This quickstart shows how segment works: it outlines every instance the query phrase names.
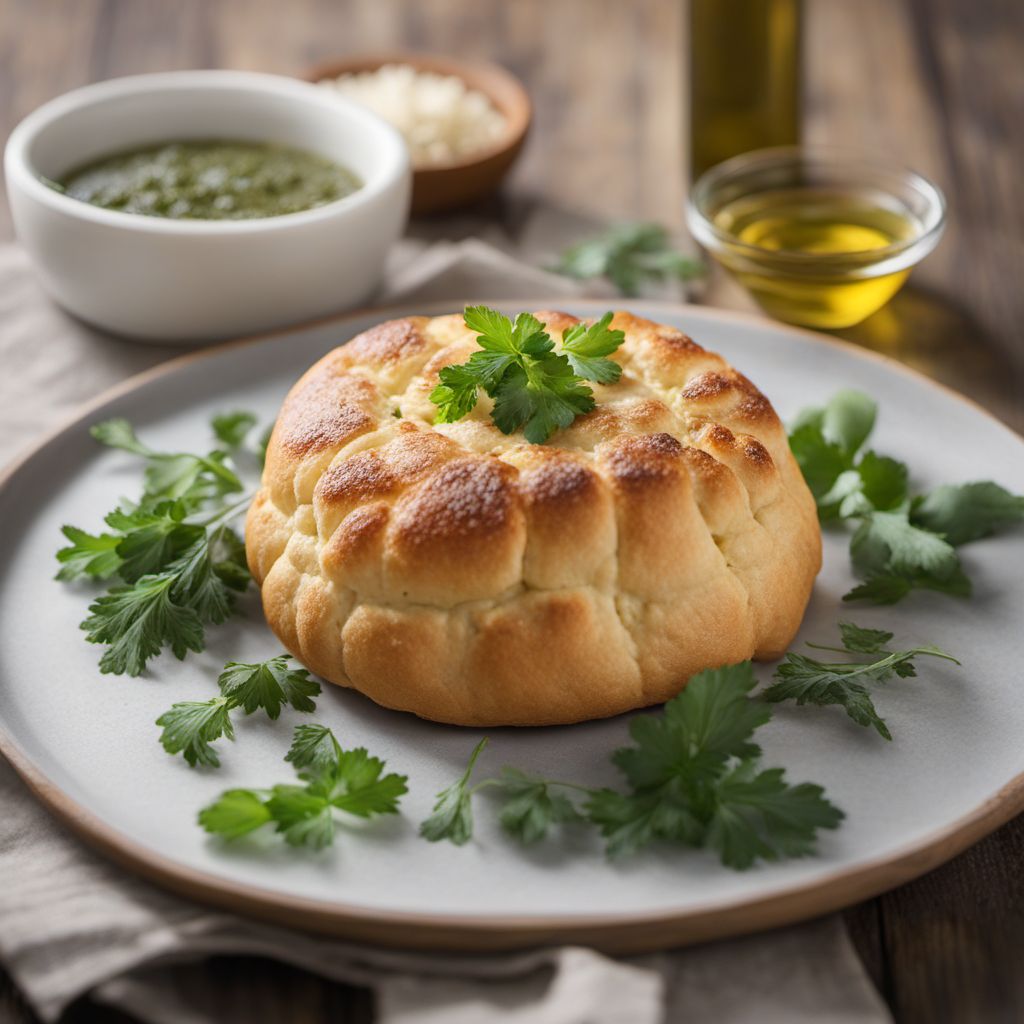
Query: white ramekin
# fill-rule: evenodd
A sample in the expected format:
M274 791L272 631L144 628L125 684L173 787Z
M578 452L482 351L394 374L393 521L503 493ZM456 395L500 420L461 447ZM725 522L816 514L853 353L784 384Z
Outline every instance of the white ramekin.
M5 152L5 174L16 234L35 264L43 284L57 302L81 319L119 334L145 340L198 341L263 330L349 308L367 299L379 280L388 250L401 234L407 219L411 176L406 148L397 132L377 116L306 83L278 76L236 71L184 71L121 78L81 88L50 101L25 118L10 135ZM358 174L364 186L344 199L307 211L270 218L235 221L178 221L107 210L68 197L43 184L40 175L55 180L76 167L107 154L166 141L203 138L240 139L294 145L336 160Z

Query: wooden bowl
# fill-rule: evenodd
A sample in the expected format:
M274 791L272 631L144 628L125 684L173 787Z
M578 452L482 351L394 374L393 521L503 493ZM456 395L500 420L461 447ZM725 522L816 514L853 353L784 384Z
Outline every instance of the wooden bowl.
M303 77L314 83L346 74L371 71L387 64L406 64L418 70L459 77L470 88L483 92L506 119L506 130L503 138L494 144L467 157L450 163L414 168L411 212L415 215L441 212L465 206L483 198L495 190L520 153L532 116L532 103L522 83L497 64L410 53L389 53L361 56L324 62L310 69Z

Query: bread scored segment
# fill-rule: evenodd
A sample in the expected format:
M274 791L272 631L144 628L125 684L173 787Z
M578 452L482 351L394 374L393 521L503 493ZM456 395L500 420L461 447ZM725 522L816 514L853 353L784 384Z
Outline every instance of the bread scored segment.
M435 424L430 396L442 366L464 362L479 346L460 315L404 318L380 324L326 355L299 380L286 398L269 443L262 485L248 513L245 544L269 625L291 653L325 680L357 689L381 705L443 722L475 726L567 724L664 702L702 668L781 655L798 629L822 557L816 507L788 447L786 432L768 401L749 380L679 331L620 311L611 324L626 335L614 358L624 369L617 384L592 385L598 407L540 446L500 432L490 419L491 401L482 391L473 413L453 424ZM555 341L577 319L561 312L538 312Z

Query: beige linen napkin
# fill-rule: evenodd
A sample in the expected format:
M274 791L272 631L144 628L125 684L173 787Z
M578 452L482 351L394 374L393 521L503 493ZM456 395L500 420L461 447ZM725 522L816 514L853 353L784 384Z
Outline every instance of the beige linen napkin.
M56 1020L67 1005L84 994L155 1024L262 1024L281 1019L280 1009L257 1002L227 1007L201 961L216 954L270 958L375 990L377 1019L385 1024L730 1024L796 1024L825 1021L870 1024L890 1018L865 973L838 917L754 937L669 953L614 960L583 948L556 948L499 956L435 955L389 951L318 938L265 925L187 902L125 872L84 847L35 802L5 761L0 763L0 961L44 1020ZM177 351L108 338L63 315L42 296L24 257L15 247L0 247L0 464L99 390ZM382 296L390 301L580 294L576 284L523 264L496 247L472 240L434 243L420 239L396 248ZM257 961L231 961L224 971L257 971Z

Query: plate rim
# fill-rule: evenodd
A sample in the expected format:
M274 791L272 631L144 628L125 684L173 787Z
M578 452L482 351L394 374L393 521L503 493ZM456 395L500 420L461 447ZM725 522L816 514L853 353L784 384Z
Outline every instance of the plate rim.
M54 783L1 725L0 752L47 810L95 850L143 877L188 898L289 927L391 947L459 951L498 951L565 942L591 946L610 953L645 952L760 931L812 918L872 897L933 870L1024 811L1024 772L1015 776L972 811L889 854L757 898L735 897L693 909L551 916L442 914L375 908L285 894L190 867L143 844L104 821ZM376 315L385 318L407 315L414 305L430 316L451 309L453 302L442 300L418 304L414 300L381 307L369 306L185 352L115 384L76 409L0 469L0 495L25 467L101 407L191 363L273 338ZM785 330L837 348L852 357L874 362L935 389L980 413L1022 444L1023 436L975 401L890 357L833 337L757 315L679 302L637 299L645 309L685 317L688 312L713 321ZM495 305L519 304L535 309L555 309L562 305L602 308L623 304L602 299L564 297L480 300Z

